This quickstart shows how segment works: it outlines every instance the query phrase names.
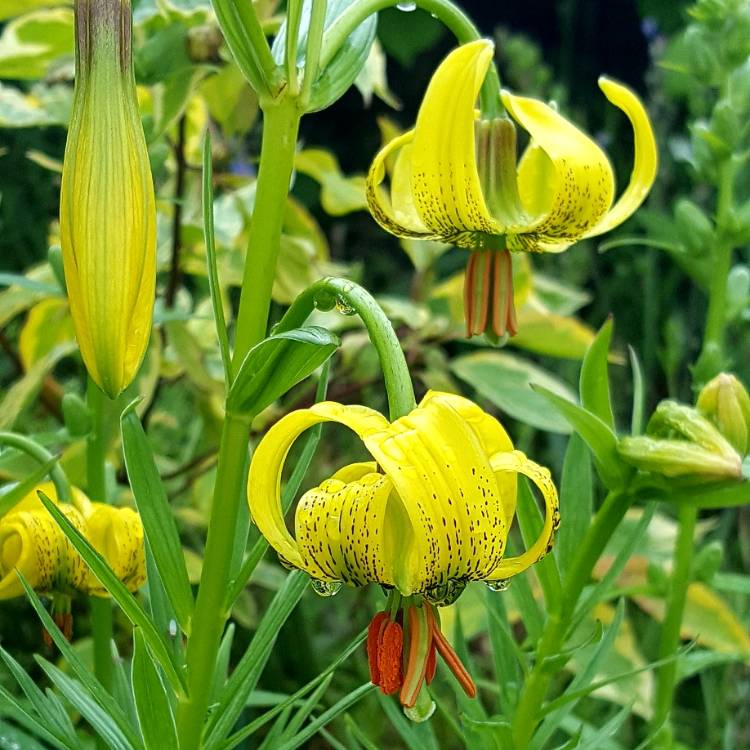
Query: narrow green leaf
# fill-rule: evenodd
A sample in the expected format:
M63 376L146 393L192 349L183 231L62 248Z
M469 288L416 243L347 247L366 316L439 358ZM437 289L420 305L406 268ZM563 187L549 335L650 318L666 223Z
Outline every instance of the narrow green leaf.
M631 365L633 384L633 395L631 425L631 434L638 435L643 432L644 424L645 394L645 387L642 367L636 351L633 347L628 347Z
M354 82L365 64L375 37L377 25L377 15L373 14L357 27L330 61L319 73L312 85L312 95L307 111L312 112L319 111L328 107L343 95ZM308 32L310 23L312 3L308 1L304 5L298 34L297 53L297 61L299 65L304 66ZM337 18L357 0L328 0L324 25L326 31L335 23ZM281 27L272 47L272 54L277 63L283 64L285 55L287 27L286 21Z
M356 689L340 700L329 709L307 725L307 727L293 738L280 745L276 750L294 750L299 747L340 714L348 709L366 695L376 688L374 684L367 682Z
M34 490L37 485L42 481L49 472L58 462L57 457L42 464L23 480L1 495L0 496L0 518L8 513L27 495Z
M48 729L38 715L33 716L0 684L0 716L8 716L21 725L49 744L62 750L76 750L78 746L77 741L72 745L60 739Z
M179 625L185 633L189 633L194 603L183 552L175 520L155 463L151 447L133 405L124 411L121 420L121 428L125 466L147 540L162 583L167 593Z
M231 653L235 630L234 624L230 623L227 628L222 639L217 656L216 663L212 680L211 697L211 703L218 701L220 693L226 683L229 672L229 668Z
M484 599L488 617L488 629L495 671L495 681L498 687L500 707L504 716L512 716L517 700L521 679L521 672L527 670L526 657L516 642L511 632L504 600L500 593L486 589Z
M518 500L516 512L525 546L527 549L535 542L543 528L544 522L544 516L537 503L526 479L522 478L518 485ZM532 571L539 581L544 595L547 610L551 611L559 601L561 594L561 581L556 559L553 554L548 554L534 565Z
M83 663L75 650L54 621L36 593L26 580L21 573L17 573L32 606L40 619L43 626L85 689L112 719L134 748L142 748L142 744L134 731L121 707Z
M221 286L219 281L214 228L214 204L210 130L206 129L203 147L202 200L203 212L203 229L206 251L207 273L210 297L214 314L214 318L227 388L231 382L231 357L224 311Z
M599 417L611 430L615 429L610 396L608 369L607 365L613 327L611 316L601 328L596 337L589 347L582 363L579 386L581 402L585 409Z
M512 578L510 587L508 592L518 608L522 620L531 641L536 642L541 636L545 618L540 605L535 598L526 572Z
M431 730L430 722L416 724L408 720L405 716L402 709L392 697L386 696L377 691L376 696L382 710L409 750L439 750L439 746Z
M625 609L624 599L621 599L617 606L614 617L609 627L605 629L603 638L595 647L591 656L570 682L565 692L573 692L587 685L592 682L600 663L613 647L624 617ZM556 711L548 715L534 736L530 750L541 750L560 725L565 717L572 711L577 702L571 701Z
M577 750L601 750L603 741L611 739L630 716L632 704L626 705L596 731L592 733L588 733L584 732L583 741L577 746Z
M219 750L231 750L253 734L278 715L294 704L329 675L333 673L365 641L367 634L366 630L358 635L328 667L294 694L277 703L274 707L233 735L219 746ZM207 743L208 749L215 746ZM260 691L256 691L252 695L257 696Z
M148 650L141 629L136 627L133 632L134 640L134 648L132 664L132 686L138 719L146 750L177 750L178 746L175 723L172 708L157 668Z
M77 530L57 507L43 492L39 492L40 499L59 526L94 574L121 608L123 612L134 625L141 627L152 652L159 662L175 691L179 694L184 694L186 689L183 678L176 669L167 645L135 598L117 577L102 556L93 548L85 537Z
M583 600L579 605L573 620L572 630L580 623L597 603L605 599L627 564L646 531L655 513L657 507L657 503L650 503L645 508L637 524L634 524L622 541L612 563L605 574L588 592Z
M308 376L330 358L341 343L336 335L321 327L308 326L272 335L251 349L242 363L227 398L227 411L255 416L299 382Z
M532 386L536 392L545 397L559 413L563 416L586 443L593 454L598 472L603 482L608 489L620 487L624 483L626 469L621 462L617 450L617 439L615 433L599 417L576 404L563 398L549 390L540 386Z
M126 738L110 715L93 699L80 682L69 677L50 662L38 655L34 655L35 660L62 694L80 713L94 730L104 741L110 750L133 750L133 746Z
M11 718L17 723L51 745L62 750L68 750L72 747L62 743L42 726L36 718L31 716L26 709L0 684L0 716L7 716ZM28 750L47 750L20 731L0 720L0 736L7 736L8 740L14 741L13 734L24 738L25 744L16 746ZM72 746L73 750L78 750L78 746Z
M593 512L593 489L590 454L580 435L573 434L569 440L564 459L560 487L560 502L561 522L556 539L555 550L563 576L570 566L580 545L580 541L590 525Z
M298 733L304 723L316 708L323 695L330 685L333 675L329 674L325 678L313 691L303 704L297 711L286 726L282 735L281 741L289 741Z
M77 743L75 732L67 714L62 722L48 699L19 663L4 649L0 646L0 656L25 694L37 715L37 719L42 726L59 740L62 745L75 747Z
M111 657L113 666L112 695L118 706L122 708L128 719L134 731L139 731L138 719L133 696L132 688L128 673L125 668L125 663L118 650L114 640L110 640Z
M284 585L275 596L265 613L248 648L226 684L213 714L206 733L206 745L210 747L222 740L231 730L242 712L248 696L257 684L279 631L291 613L310 582L308 576L300 571L294 571L288 574Z

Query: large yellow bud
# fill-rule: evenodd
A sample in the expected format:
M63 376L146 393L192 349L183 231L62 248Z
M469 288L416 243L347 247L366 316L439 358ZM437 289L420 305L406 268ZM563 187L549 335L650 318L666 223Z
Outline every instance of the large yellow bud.
M60 216L64 268L74 326L83 359L92 378L112 399L131 383L143 359L150 335L155 289L156 259L156 221L154 192L144 135L138 111L132 63L130 0L76 0L76 74L75 97L64 160Z

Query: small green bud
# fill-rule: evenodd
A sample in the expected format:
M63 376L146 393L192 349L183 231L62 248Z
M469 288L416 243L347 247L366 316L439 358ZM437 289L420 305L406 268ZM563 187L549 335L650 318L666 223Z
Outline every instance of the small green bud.
M694 408L671 400L665 400L658 405L649 422L647 433L652 436L681 439L693 443L710 452L729 458L736 458L736 452L734 448L716 428L713 423L706 418Z
M64 394L61 403L64 423L71 437L83 437L90 433L92 426L92 418L88 407L84 400L74 393L70 392Z
M698 205L689 199L683 198L677 202L674 212L678 234L689 251L694 254L705 254L713 244L714 230L712 222Z
M684 34L684 44L687 52L686 56L690 71L696 78L707 80L713 79L719 67L718 59L709 37L704 30L695 26L690 26Z
M738 144L743 131L742 124L733 107L732 102L726 99L721 99L714 108L710 122L710 130L722 143L726 144L729 149L734 150Z
M696 405L698 410L716 426L721 433L741 456L745 456L750 450L750 397L741 382L733 375L726 373L721 373L708 383L700 392Z
M741 459L734 451L732 456L727 456L713 452L686 440L662 439L643 436L621 438L617 447L619 455L628 463L643 471L653 472L668 477L691 477L708 481L728 479L738 479L741 475Z
M730 76L728 82L728 96L735 111L741 116L746 117L750 112L750 59L733 71Z

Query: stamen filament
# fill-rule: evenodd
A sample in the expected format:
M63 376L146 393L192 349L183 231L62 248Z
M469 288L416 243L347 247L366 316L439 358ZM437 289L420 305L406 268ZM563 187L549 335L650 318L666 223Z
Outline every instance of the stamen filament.
M470 698L474 698L477 693L476 685L460 659L447 640L435 623L433 614L430 607L428 609L428 617L431 623L432 637L432 641L440 654L466 693Z

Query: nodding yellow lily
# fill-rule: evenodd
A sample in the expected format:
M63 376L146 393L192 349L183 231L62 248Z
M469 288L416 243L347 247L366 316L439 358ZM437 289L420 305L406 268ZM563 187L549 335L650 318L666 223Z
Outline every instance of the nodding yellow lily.
M414 705L423 681L434 671L435 650L442 654L470 695L474 686L439 629L436 606L454 601L469 581L482 580L500 590L508 579L542 558L550 550L559 519L557 494L549 472L515 449L501 424L465 397L430 391L411 413L391 423L371 408L324 402L285 416L269 430L254 452L248 480L248 498L253 521L285 562L309 573L318 592L335 592L342 582L358 587L373 582L390 588L394 598L385 619L379 615L372 621L368 647L372 678L386 692L400 691L403 705ZM286 530L280 496L282 469L292 443L306 428L329 420L347 426L361 439L374 461L347 465L300 499L295 516L295 538ZM506 540L516 509L516 475L527 475L540 489L547 510L543 530L528 550L516 557L505 557ZM405 623L410 644L403 643ZM404 654L405 671L398 666Z
M19 570L35 590L47 594L71 594L76 590L90 595L106 596L107 592L93 575L38 498L37 492L41 491L53 501L73 524L105 559L118 577L133 592L145 582L146 574L142 524L139 515L129 508L118 508L90 501L83 492L73 487L73 504L59 504L53 483L43 483L24 498L5 516L0 519L0 600L24 595L24 590L15 571Z
M138 109L132 63L130 0L76 0L76 73L73 111L66 145L61 190L60 223L64 269L74 327L84 363L93 379L112 399L130 384L140 367L150 337L156 278L156 211L150 165Z
M493 43L482 39L462 46L450 53L432 76L413 129L392 140L375 157L367 178L367 200L372 215L381 226L395 236L441 240L472 250L466 274L465 303L468 336L488 331L498 336L516 333L509 251L560 252L579 240L608 232L631 216L648 194L657 172L657 148L648 115L637 97L629 88L603 77L598 82L608 100L626 113L634 129L635 157L630 183L614 205L614 173L605 152L590 138L544 102L503 91L501 95L507 112L531 137L527 148L517 164L515 127L508 117L479 121L474 105L493 57ZM383 186L387 162L393 160L389 192Z

